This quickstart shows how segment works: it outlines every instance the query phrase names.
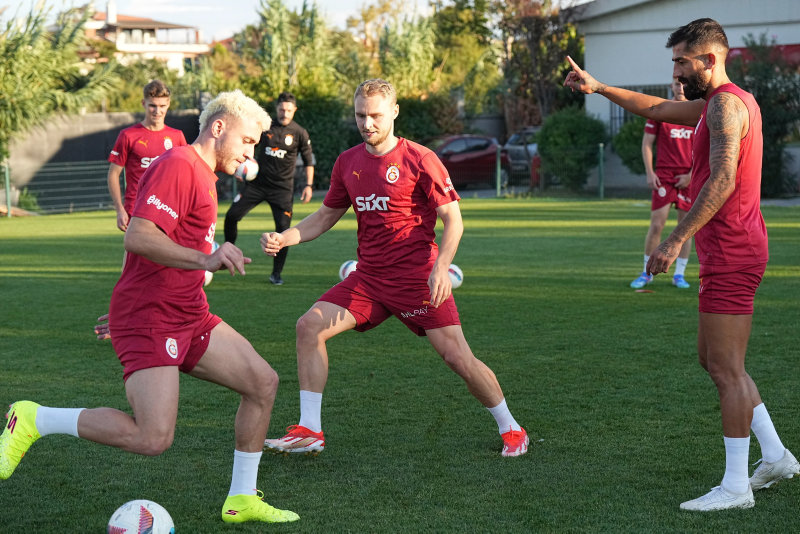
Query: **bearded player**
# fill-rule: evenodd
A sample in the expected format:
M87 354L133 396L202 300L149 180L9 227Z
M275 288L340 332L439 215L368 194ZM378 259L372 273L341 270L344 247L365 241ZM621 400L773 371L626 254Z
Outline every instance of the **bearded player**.
M433 152L424 147L394 135L394 121L399 112L395 90L388 81L374 79L363 82L356 90L354 101L356 124L365 142L341 154L334 165L330 188L320 208L295 226L280 233L264 233L260 242L267 254L274 256L283 248L314 239L331 228L353 206L358 224L358 268L343 281L325 293L297 322L297 351L301 409L299 425L292 425L284 438L266 440L265 446L277 452L318 454L325 445L321 424L322 395L328 376L327 340L347 330L367 331L393 315L419 336L426 336L447 365L465 381L468 389L495 417L503 443L502 456L519 456L527 451L529 437L511 414L494 373L473 355L465 339L452 295L448 269L455 255L463 230L457 195L444 167ZM437 217L442 218L443 228L440 247L434 242Z

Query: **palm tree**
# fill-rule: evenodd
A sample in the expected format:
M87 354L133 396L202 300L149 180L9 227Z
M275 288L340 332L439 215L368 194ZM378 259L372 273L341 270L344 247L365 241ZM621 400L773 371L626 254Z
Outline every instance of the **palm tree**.
M55 114L77 112L99 102L117 83L114 63L91 69L89 65L80 62L78 51L84 37L83 27L89 16L87 8L74 9L59 14L53 33L46 28L46 20L50 11L41 0L25 18L14 17L5 24L5 28L0 34L0 162L5 166L8 158L10 141L17 136L44 122Z

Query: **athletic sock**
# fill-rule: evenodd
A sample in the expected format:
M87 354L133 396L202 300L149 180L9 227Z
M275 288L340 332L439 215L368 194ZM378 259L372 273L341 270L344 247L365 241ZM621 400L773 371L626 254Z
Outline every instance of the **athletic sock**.
M647 266L650 256L646 254L644 256L644 260L643 273L647 273Z
M257 477L259 464L262 452L254 452L250 453L234 450L234 459L232 476L232 480L228 496L239 495L255 495L257 492Z
M35 424L37 430L41 436L52 434L65 434L79 437L78 432L78 417L85 408L56 408L40 406L37 411Z
M734 438L724 437L725 448L726 452L726 470L721 484L723 488L733 493L742 494L747 492L749 486L748 465L750 436L743 438Z
M685 275L685 270L687 266L689 259L687 258L676 258L675 265L674 276L680 275L683 276Z
M322 393L319 393L306 390L300 390L300 407L301 413L299 425L305 427L314 432L321 432L321 407Z
M763 461L771 463L774 463L782 459L785 453L785 448L778 435L772 421L764 404L762 403L754 408L751 428L755 434L759 443L761 449Z
M498 425L498 431L502 434L511 430L517 431L521 430L520 425L515 420L507 406L505 399L503 399L500 404L492 408L487 408L494 417Z

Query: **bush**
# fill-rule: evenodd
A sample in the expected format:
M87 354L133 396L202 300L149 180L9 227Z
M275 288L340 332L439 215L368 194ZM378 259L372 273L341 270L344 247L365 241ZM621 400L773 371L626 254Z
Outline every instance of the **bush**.
M642 117L636 117L624 123L617 134L612 141L612 145L614 150L620 157L625 166L633 173L642 175L646 173L642 157L642 141L646 119Z
M580 190L586 183L589 173L598 163L598 145L606 140L605 126L600 120L587 116L583 110L570 107L552 114L545 120L539 133L539 151L542 162L542 173L556 177L568 188L574 191Z
M461 121L457 118L458 110L454 101L448 95L436 94L430 96L424 100L417 98L404 98L398 99L400 112L395 122L395 134L413 141L422 142L428 139L446 134L457 134L462 132L464 127Z

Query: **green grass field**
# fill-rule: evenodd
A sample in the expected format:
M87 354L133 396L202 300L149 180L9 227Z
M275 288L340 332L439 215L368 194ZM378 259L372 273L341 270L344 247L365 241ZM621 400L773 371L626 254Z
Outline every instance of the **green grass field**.
M102 532L114 508L133 498L152 499L169 509L179 532L783 532L796 531L800 480L787 481L758 493L754 510L697 515L678 511L679 502L701 495L720 482L725 463L716 389L695 361L697 263L694 254L687 273L693 289L678 291L664 275L656 278L648 295L627 288L640 269L649 205L644 200L580 201L538 199L465 199L462 203L466 229L456 261L465 273L465 284L455 292L466 336L476 354L495 371L514 415L532 436L531 449L521 458L503 459L495 422L427 344L393 319L366 334L346 333L329 342L331 368L322 411L327 448L318 458L263 456L258 481L269 503L299 512L301 521L293 524L224 526L218 516L231 479L235 393L183 376L178 426L173 447L159 458L140 457L66 436L47 436L35 444L10 480L0 482L0 532ZM24 398L55 406L127 408L120 366L109 343L93 339L95 318L106 311L122 258L122 238L110 211L0 220L0 401L3 405ZM245 335L282 377L269 435L282 435L285 426L298 421L299 404L294 347L294 321L336 280L339 264L355 257L355 222L351 212L327 235L291 250L281 288L266 282L272 261L259 252L258 235L273 226L262 205L241 222L239 244L254 260L245 278L218 273L207 291L212 310ZM769 207L763 210L770 232L771 260L757 298L748 364L785 445L800 453L797 327L800 323L800 208ZM318 207L296 204L296 220ZM754 437L750 460L761 456Z

